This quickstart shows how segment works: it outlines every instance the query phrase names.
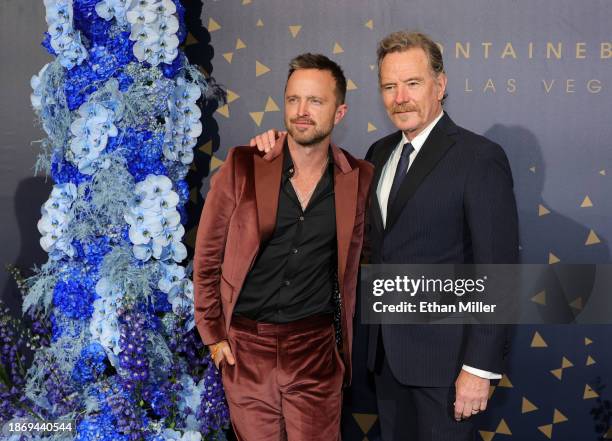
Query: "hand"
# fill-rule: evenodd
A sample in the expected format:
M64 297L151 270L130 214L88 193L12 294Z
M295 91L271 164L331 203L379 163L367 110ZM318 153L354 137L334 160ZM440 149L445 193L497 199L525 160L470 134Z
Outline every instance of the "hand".
M209 349L211 354L215 354L213 361L218 370L222 361L225 360L228 364L233 365L235 364L235 359L232 352L227 340L223 340L213 345L209 345Z
M456 420L466 419L486 409L489 393L490 380L479 377L462 369L455 383L456 395L454 405L454 414Z
M269 152L274 148L277 139L281 136L287 132L283 131L278 131L274 129L267 130L268 131L258 135L251 139L249 143L250 147L257 147L259 151L264 152L267 158Z

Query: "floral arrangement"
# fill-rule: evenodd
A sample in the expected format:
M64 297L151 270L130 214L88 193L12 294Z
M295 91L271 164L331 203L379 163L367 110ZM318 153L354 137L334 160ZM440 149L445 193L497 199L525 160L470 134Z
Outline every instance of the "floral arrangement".
M193 316L193 290L189 266L182 265L188 254L182 242L189 191L185 178L193 157L193 148L202 130L199 103L216 98L217 90L196 68L188 63L178 44L185 39L184 9L179 0L44 0L48 30L42 45L56 58L31 79L31 103L46 134L36 168L48 172L55 184L38 223L41 245L50 258L26 280L13 268L23 294L23 311L32 324L28 332L19 331L19 324L5 318L0 323L0 423L15 422L28 418L37 421L72 421L73 431L13 434L10 439L141 440L224 440L229 420L220 378L196 331ZM33 361L27 370L23 353L32 349Z

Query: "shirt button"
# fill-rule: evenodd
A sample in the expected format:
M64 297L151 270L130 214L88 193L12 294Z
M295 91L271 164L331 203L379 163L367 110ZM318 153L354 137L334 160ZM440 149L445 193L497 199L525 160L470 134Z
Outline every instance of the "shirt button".
M284 283L285 286L289 286L290 285L290 281L289 280L285 280Z
M299 221L304 221L305 217L304 219L304 216L300 216L299 219Z
M292 253L295 254L299 253L298 252L298 249L294 248L293 250L292 248Z

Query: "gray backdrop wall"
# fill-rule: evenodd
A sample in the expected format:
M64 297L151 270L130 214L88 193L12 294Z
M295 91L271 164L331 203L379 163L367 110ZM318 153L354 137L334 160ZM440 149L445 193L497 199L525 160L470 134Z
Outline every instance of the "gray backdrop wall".
M229 147L247 142L252 135L272 127L282 127L283 90L289 59L305 51L324 53L340 63L351 81L348 96L349 114L334 133L336 142L361 157L373 141L394 130L383 110L377 90L376 42L391 31L407 28L419 29L432 35L442 46L449 80L446 110L457 123L501 143L511 162L520 214L522 262L560 264L610 261L609 243L612 239L612 37L611 32L612 6L608 0L558 1L423 0L401 1L338 0L334 1L234 0L205 2L202 22L208 26L214 51L214 76L229 89L229 104L216 112L221 144L212 161L212 169L221 163ZM516 328L506 377L493 391L491 409L479 422L481 440L494 438L577 440L595 439L609 430L612 369L611 326L521 327ZM376 412L365 369L363 329L358 327L355 346L355 383L348 397L344 425L345 439L377 439ZM573 301L584 294L576 281L562 281L558 287Z

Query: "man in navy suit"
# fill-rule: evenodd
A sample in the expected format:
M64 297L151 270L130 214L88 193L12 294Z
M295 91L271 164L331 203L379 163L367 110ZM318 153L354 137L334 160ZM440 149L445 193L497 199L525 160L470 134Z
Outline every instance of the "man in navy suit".
M390 119L399 130L375 142L365 157L375 165L367 235L369 246L369 262L373 264L516 263L518 258L518 225L511 171L505 154L500 146L483 137L457 126L442 109L447 81L440 49L429 37L421 33L395 32L384 38L378 45L379 84L383 102ZM471 416L486 410L490 380L501 378L506 327L489 325L377 325L370 328L367 365L374 373L383 440L454 441L473 440L474 432Z
M457 126L442 109L447 81L441 51L430 37L417 32L395 32L384 38L378 46L378 66L380 93L389 118L399 130L373 143L365 157L375 165L364 251L370 264L409 264L516 263L518 259L518 223L511 171L505 154L500 146L483 137ZM472 416L486 410L491 379L501 379L507 327L491 325L376 325L370 327L368 349L368 366L374 373L382 437L384 441L471 441L475 434ZM276 132L271 130L251 140L251 144L269 152L274 144Z

